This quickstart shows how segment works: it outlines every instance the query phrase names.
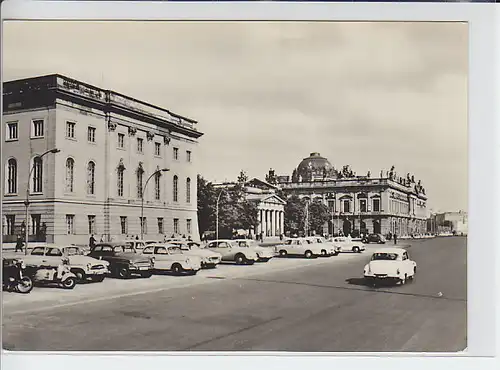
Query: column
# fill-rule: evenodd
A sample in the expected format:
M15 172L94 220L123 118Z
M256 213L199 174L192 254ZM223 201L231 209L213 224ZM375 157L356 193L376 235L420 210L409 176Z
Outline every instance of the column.
M275 236L278 236L279 234L279 218L279 214L277 210L275 210L274 212L275 218L274 217L275 222L274 225L274 230Z
M262 231L264 236L267 236L267 210L262 210L263 219L262 220Z
M258 210L258 219L256 233L258 235L260 234L262 227L262 210Z
M284 233L284 211L281 211L280 214L280 231L283 235Z
M275 214L274 210L270 210L270 236L274 236L275 234L275 230L274 232L275 226L275 222L274 217L275 219Z

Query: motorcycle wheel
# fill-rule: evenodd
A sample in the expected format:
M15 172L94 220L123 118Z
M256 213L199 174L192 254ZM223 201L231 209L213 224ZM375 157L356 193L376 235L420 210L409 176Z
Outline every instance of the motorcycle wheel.
M62 282L61 281L61 286L65 289L73 289L76 285L76 278L72 277L68 277L67 279Z
M15 288L17 292L24 294L30 293L34 286L33 282L31 278L27 276L24 276L18 283Z

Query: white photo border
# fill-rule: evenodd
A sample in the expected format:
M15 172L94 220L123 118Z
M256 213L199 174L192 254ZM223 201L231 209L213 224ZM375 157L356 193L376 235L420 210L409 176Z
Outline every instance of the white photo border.
M17 1L6 1L1 4L2 29L5 20L169 20L230 21L238 20L355 21L460 21L469 23L469 173L469 208L468 263L468 316L468 349L460 353L426 354L389 353L340 353L228 352L163 352L159 353L147 352L98 352L2 352L3 369L42 370L104 368L108 370L120 369L173 367L215 369L236 367L240 369L259 368L273 369L310 368L364 368L389 370L403 367L408 370L432 366L438 368L468 369L472 367L487 369L500 368L497 358L499 323L494 314L499 311L497 284L500 276L497 268L500 260L495 246L498 242L495 234L500 228L498 217L500 202L496 191L499 187L498 170L500 131L495 124L498 120L495 107L500 101L495 92L500 82L494 73L495 61L500 60L500 51L495 49L495 39L500 37L500 32L495 28L496 4L446 3L328 3L242 2L172 2L144 3L139 2Z

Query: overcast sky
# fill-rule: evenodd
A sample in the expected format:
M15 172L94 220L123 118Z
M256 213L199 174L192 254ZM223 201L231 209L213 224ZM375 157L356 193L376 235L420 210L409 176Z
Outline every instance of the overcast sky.
M201 175L212 181L234 180L242 168L252 177L263 178L271 166L278 174L289 175L302 159L317 150L337 168L349 163L357 174L366 174L369 169L373 177L395 165L398 174L413 173L425 186L431 208L443 210L467 209L467 87L468 31L465 23L210 23L80 22L5 22L3 37L3 81L52 73L58 73L150 102L199 121L198 129L206 134L200 139L199 166Z

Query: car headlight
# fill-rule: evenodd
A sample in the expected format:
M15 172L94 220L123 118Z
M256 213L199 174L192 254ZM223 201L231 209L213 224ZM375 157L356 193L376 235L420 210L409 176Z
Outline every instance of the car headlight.
M92 266L91 262L90 264L89 262L86 266L87 270L90 270Z

